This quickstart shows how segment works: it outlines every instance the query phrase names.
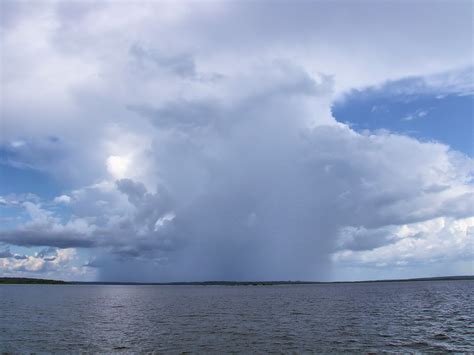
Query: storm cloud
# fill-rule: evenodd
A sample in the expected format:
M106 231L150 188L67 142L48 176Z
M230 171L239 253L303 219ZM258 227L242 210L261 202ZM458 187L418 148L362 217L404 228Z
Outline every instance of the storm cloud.
M5 45L3 85L7 88L1 115L6 118L1 141L10 162L51 175L64 186L57 197L15 203L27 215L15 225L0 228L0 243L24 247L53 247L36 255L40 265L60 261L60 251L75 248L88 252L87 268L96 269L101 280L145 281L290 279L327 280L335 278L334 265L375 265L385 258L390 263L420 261L404 254L408 243L430 250L429 243L456 238L467 248L473 225L473 160L439 142L424 141L387 131L357 131L332 117L331 104L348 90L417 74L424 78L415 90L466 93L473 90L462 76L448 74L465 72L468 35L452 26L452 13L464 30L471 26L460 1L446 11L416 3L408 13L400 3L390 2L384 8L369 2L360 8L349 2L277 2L271 7L255 3L147 3L93 4L43 3L27 8L4 2L9 12L2 25ZM445 260L470 257L453 242ZM429 11L434 21L419 25L421 11ZM391 59L405 51L406 62ZM7 248L0 258L13 259ZM386 37L380 37L380 28L387 28ZM394 26L402 17L406 27ZM356 20L355 29L347 27Z

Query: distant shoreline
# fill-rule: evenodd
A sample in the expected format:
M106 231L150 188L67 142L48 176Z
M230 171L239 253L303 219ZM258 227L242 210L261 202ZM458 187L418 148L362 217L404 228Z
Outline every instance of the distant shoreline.
M90 282L68 281L44 279L26 278L0 277L0 285L5 284L37 284L60 285L136 285L175 286L248 286L262 286L285 285L300 285L323 284L338 284L361 283L377 283L400 282L433 281L473 280L474 280L474 275L466 275L464 276L453 276L431 277L421 278L399 279L375 280L351 281L270 281L214 281L192 282L173 282L153 283L131 282Z

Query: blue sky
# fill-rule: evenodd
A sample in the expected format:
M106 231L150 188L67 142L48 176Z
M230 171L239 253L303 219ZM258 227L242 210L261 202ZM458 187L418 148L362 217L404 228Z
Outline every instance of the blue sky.
M384 84L381 87L350 91L342 100L335 102L332 109L334 115L338 121L347 123L357 131L369 130L373 131L383 129L414 137L420 140L434 140L448 145L453 149L472 157L474 153L473 133L474 129L474 103L472 95L461 92L444 94L433 92L406 92L420 79L412 78ZM472 77L472 68L470 76Z
M50 176L47 172L43 172L35 169L24 168L12 166L7 163L2 163L1 165L2 173L0 179L1 183L0 190L1 195L13 193L19 194L27 192L31 192L39 195L45 198L53 198L59 194L61 190L60 183ZM4 151L0 153L4 156L8 156L7 152Z
M2 1L1 34L2 39L0 167L0 275L112 281L255 280L344 280L434 276L445 274L472 274L474 215L472 1L399 2L395 1L280 1L270 7L264 2L35 2Z

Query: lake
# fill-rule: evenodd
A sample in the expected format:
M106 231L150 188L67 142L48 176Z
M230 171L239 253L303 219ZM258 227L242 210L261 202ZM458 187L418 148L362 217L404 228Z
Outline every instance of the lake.
M0 285L0 352L89 351L227 352L231 351L284 352L378 351L399 352L453 351L474 352L473 298L474 281L424 281L410 282L265 286L140 286L82 285Z

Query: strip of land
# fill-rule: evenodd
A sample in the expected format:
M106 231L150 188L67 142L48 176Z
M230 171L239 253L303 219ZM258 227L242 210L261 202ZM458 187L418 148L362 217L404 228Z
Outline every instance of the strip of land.
M180 285L187 286L185 285L212 286L261 286L284 285L326 284L364 283L376 283L399 282L430 281L442 281L465 280L474 280L474 275L465 275L461 276L447 276L422 278L400 279L378 280L352 281L336 281L330 282L308 281L214 281L192 282L175 282L153 283L127 282L89 282L67 281L45 279L25 278L0 277L0 284L43 284L66 285L158 285Z
M0 278L0 284L66 284L69 283L64 281L58 280L43 279L31 278L19 278L4 277Z

